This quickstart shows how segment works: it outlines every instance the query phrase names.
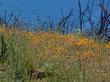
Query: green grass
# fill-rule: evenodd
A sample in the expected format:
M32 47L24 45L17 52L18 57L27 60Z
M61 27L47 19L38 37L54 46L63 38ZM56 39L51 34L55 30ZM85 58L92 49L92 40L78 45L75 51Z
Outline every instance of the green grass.
M110 82L110 54L110 50L105 48L102 44L95 49L92 45L90 46L81 46L79 47L75 45L72 45L67 42L63 41L63 40L61 36L63 35L55 35L55 38L53 34L52 37L53 36L55 40L52 40L51 42L49 36L48 38L44 32L45 37L44 35L43 37L44 41L40 44L34 45L36 44L31 43L31 39L29 35L28 37L22 36L23 34L13 31L9 34L8 32L0 32L0 82ZM28 73L31 69L37 70L41 70L45 72L46 73L51 73L51 75L44 78L42 80L38 79L39 80L35 79L30 78L30 77ZM51 56L54 54L51 49L49 51L47 47L51 44L52 45L59 45L65 49L67 50L60 53L58 53L58 57ZM89 49L93 51L96 55L96 56L88 58L89 57L81 57L77 58L76 52L80 52L80 54ZM45 49L49 56L46 60L44 55ZM42 37L42 33L40 36L38 33L38 36ZM62 36L65 37L66 37L66 35Z

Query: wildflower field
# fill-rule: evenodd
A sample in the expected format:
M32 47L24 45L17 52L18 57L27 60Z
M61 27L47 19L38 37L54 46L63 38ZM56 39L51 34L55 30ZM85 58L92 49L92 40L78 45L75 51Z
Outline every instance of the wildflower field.
M2 25L0 28L0 82L110 82L110 43L106 44L107 43L101 43L98 41L84 37L80 37L74 34L70 34L64 35L54 32L35 32L25 31L17 29L13 29L5 28ZM29 73L32 70L38 70L43 72L47 75L43 78L36 78L35 75L33 79Z

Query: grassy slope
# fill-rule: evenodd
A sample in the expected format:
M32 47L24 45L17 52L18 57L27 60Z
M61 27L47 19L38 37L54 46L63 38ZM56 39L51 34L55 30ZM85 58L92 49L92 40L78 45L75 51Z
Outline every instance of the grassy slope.
M35 81L42 82L103 82L104 79L105 81L106 82L110 82L110 58L110 54L109 43L107 46L98 43L93 40L82 37L78 38L79 37L72 34L70 35L62 35L57 33L47 32L49 33L43 32L39 32L35 33L17 30L15 29L6 29L2 27L0 27L0 48L2 51L2 46L6 49L4 53L0 53L0 82L37 82ZM51 73L51 77L44 78L43 80L30 79L28 73L29 69L30 71L31 69L38 70L40 70ZM5 46L1 45L3 44L7 45Z

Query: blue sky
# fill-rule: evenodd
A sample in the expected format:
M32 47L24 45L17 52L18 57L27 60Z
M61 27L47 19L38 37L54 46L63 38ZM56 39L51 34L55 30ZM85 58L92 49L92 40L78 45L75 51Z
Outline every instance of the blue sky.
M38 14L41 18L48 17L50 15L54 17L56 16L57 18L60 14L61 16L61 11L62 9L64 13L67 13L69 9L74 8L76 8L76 0L0 0L1 4L0 8L2 12L5 10L7 10L9 12L13 11L15 14L19 14L23 16L24 17L28 18L32 18L32 16L37 16Z
M72 7L73 9L73 11L75 15L77 15L78 9L78 7L77 0L0 0L1 5L0 6L0 15L3 15L5 10L9 13L12 12L16 15L20 15L24 18L31 20L35 22L37 16L41 16L40 17L42 20L48 18L46 17L50 16L54 18L55 17L59 18L61 15L61 9L65 15L66 14L67 14ZM98 16L97 12L98 13L99 12L95 6L95 8L93 12L95 12L94 17L95 18L99 17ZM81 0L82 5L85 6L87 1L88 0Z

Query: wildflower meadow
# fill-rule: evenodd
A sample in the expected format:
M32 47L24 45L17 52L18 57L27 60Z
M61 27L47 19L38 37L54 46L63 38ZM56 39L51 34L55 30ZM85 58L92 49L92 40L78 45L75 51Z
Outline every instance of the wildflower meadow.
M43 31L35 32L17 29L15 28L7 28L3 26L0 26L0 82L110 82L110 43L101 43L100 41L89 38L88 37L80 36L76 34L68 34L64 35L60 33L54 32L48 31L50 32L41 32Z

